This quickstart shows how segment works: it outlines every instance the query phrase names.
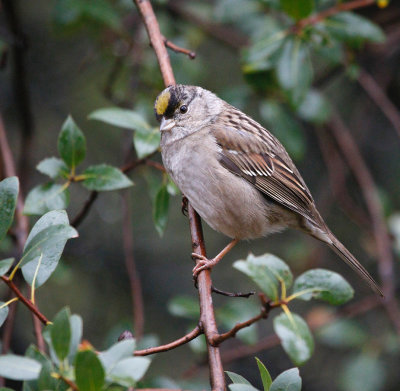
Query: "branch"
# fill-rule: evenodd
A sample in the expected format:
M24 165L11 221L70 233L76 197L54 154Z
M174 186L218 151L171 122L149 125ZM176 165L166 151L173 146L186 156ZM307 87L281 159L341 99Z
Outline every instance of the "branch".
M384 220L382 208L376 186L357 145L346 126L338 114L333 113L329 128L340 148L361 189L369 213L372 221L372 228L377 247L378 255L378 269L383 285L383 292L385 296L383 303L388 314L398 334L400 335L400 312L394 295L395 289L393 263L393 258L389 234Z
M74 218L71 223L71 226L77 228L87 216L93 204L97 198L98 196L98 192L96 191L92 191L89 196L82 208L77 214Z
M30 300L26 298L12 280L5 276L0 276L0 277L8 286L15 294L24 305L27 306L30 311L45 325L46 325L50 322Z
M305 26L314 25L322 21L327 18L344 11L349 11L355 9L369 6L377 2L375 0L355 0L348 2L340 2L333 6L316 14L314 14L297 22L295 26L294 25L294 30L297 32L301 31Z
M359 74L358 81L361 86L367 93L374 102L382 111L400 136L400 114L398 110L385 93L381 87L374 79L370 74L365 71L366 70L361 69Z
M198 324L191 332L180 338L168 344L155 347L141 350L134 351L134 356L144 356L167 351L174 349L189 342L194 339L198 336L203 333L202 328Z
M211 293L212 284L209 270L203 270L198 277L199 288L198 288L200 303L200 319L201 325L206 337L209 361L211 389L221 391L225 390L225 377L222 365L219 348L212 346L212 340L218 333L216 325ZM175 80L169 58L158 23L149 0L134 0L139 10L149 36L149 38L158 60L161 73L166 86L175 84ZM189 220L193 252L205 256L205 248L200 218L189 203L188 210Z
M167 38L163 36L164 43L166 47L178 53L181 53L186 55L191 59L195 59L196 55L196 53L187 49L180 47L167 39Z

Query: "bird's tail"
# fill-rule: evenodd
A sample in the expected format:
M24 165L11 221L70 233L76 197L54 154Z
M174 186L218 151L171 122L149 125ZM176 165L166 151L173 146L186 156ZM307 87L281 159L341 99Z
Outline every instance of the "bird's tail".
M355 270L358 274L370 287L373 290L382 297L384 296L380 288L368 272L341 242L330 232L329 232L328 236L332 243L327 242L330 246L349 266Z

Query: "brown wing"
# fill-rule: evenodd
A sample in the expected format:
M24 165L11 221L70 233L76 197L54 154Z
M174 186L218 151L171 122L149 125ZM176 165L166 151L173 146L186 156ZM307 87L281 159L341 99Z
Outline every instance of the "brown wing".
M261 192L273 200L308 219L315 224L320 225L320 218L311 195L301 176L284 148L275 137L259 124L236 109L235 113L222 120L218 120L213 124L212 133L220 149L219 154L219 160L222 165L233 173L242 177L250 182Z

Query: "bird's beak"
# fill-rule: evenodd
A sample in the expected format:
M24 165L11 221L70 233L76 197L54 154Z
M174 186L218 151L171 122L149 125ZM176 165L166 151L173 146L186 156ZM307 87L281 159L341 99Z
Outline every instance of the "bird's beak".
M160 127L160 132L166 131L170 131L176 124L174 120L172 119L166 119L163 117L162 116Z

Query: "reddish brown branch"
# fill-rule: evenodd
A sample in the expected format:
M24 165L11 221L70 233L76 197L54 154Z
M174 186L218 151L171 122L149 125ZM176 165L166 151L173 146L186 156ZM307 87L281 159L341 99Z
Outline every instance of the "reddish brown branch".
M322 21L327 18L344 11L350 11L354 9L365 7L376 3L376 0L355 0L348 2L339 2L335 5L331 7L316 14L310 16L299 21L295 26L295 31L300 31L307 26L316 24Z
M390 122L400 137L400 114L398 110L394 104L390 100L381 87L370 74L365 71L366 70L361 69L359 74L358 81L362 87L367 93L374 102L382 111Z
M203 333L202 328L198 324L191 332L180 338L170 343L163 345L155 347L142 350L138 350L134 352L134 356L144 356L167 351L174 349L189 342L194 339L198 336Z
M24 305L45 325L46 325L50 322L49 321L31 301L25 297L19 289L12 280L9 280L9 278L5 276L0 277L15 294Z
M384 220L384 216L377 189L371 174L366 165L357 145L346 126L338 114L333 113L329 128L336 140L342 152L360 187L368 209L372 222L372 228L377 247L378 257L378 269L383 285L383 292L385 296L384 305L389 316L398 334L400 334L400 312L394 294L395 290L393 264L393 258L390 240L387 228Z
M168 40L167 38L163 36L164 43L166 47L178 53L181 53L186 55L191 59L195 59L196 55L196 53L187 49L181 47Z
M64 375L57 374L57 377L65 383L74 391L79 391L79 390L76 384L71 380L63 376Z

